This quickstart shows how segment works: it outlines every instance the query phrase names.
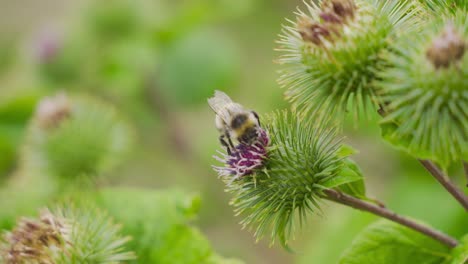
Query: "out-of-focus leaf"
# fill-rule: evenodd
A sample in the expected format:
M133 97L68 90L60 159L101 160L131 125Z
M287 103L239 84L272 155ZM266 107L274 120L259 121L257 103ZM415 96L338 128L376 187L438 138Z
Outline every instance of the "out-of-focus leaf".
M162 59L160 71L158 76L161 89L170 96L172 100L180 104L197 104L206 103L206 98L212 95L214 89L221 89L225 91L234 86L239 67L237 64L239 57L235 48L230 41L226 40L222 35L214 32L206 32L200 31L192 34L181 40L167 51Z
M19 94L5 100L0 100L0 175L0 179L13 167L15 162L19 144L23 136L27 121L30 117L33 110L39 97L38 93L31 92Z
M132 236L133 238L128 247L136 252L139 259L131 263L194 263L230 263L214 254L209 242L198 230L189 224L189 220L193 218L199 206L199 200L198 196L189 195L177 190L154 191L133 189L105 189L97 197L97 201L102 207L107 208L111 215L123 224L123 232Z
M452 258L445 263L443 264L464 264L468 263L468 235L466 235L460 240L460 244L457 247L452 250L451 255Z
M448 248L437 241L403 226L383 220L381 220L365 229L354 241L341 258L339 263L344 264L416 264L439 264L450 258Z

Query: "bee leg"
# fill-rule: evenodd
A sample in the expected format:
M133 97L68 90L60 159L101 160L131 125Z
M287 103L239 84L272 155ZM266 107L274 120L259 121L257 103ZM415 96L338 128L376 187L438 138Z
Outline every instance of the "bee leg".
M233 150L235 148L231 139L230 135L226 133L225 136L228 140L229 145Z
M256 118L258 122L258 125L261 126L260 121L259 115L254 111L251 111L252 113Z
M226 135L221 135L219 138L220 143L226 148L228 155L231 155L232 154L231 150L231 146L227 143L225 139ZM232 145L232 142L231 143Z

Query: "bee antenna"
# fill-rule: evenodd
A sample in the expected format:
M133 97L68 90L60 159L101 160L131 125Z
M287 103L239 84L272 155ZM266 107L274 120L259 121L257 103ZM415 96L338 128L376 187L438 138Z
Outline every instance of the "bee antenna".
M258 122L259 126L261 126L260 121L259 115L254 111L252 110L251 112L256 118Z

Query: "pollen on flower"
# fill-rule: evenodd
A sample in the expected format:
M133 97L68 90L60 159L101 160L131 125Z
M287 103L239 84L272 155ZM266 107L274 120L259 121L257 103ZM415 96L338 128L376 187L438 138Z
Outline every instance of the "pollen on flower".
M447 68L453 63L455 63L461 59L465 53L465 49L467 45L464 39L458 33L455 27L452 23L448 23L445 27L442 33L438 37L434 38L431 44L426 53L427 59L433 64L436 69L443 68Z
M220 177L231 177L231 182L242 177L243 176L252 174L257 169L262 167L267 157L267 150L270 140L267 131L261 128L257 130L258 136L257 141L250 145L242 143L239 143L231 153L232 154L225 154L220 152L221 157L215 155L215 158L226 165L222 167L218 166L213 166L213 167Z

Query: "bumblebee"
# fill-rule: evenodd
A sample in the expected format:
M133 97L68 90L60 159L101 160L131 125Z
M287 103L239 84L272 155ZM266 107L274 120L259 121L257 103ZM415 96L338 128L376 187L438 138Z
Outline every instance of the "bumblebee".
M232 137L240 143L251 145L257 140L259 134L258 130L260 127L260 122L258 114L254 111L250 110L246 110L243 106L237 103L233 102L229 96L223 92L219 91L215 91L214 97L208 99L208 103L212 109L216 114L215 123L217 128L221 134L219 138L222 145L226 148L229 156L234 148Z

